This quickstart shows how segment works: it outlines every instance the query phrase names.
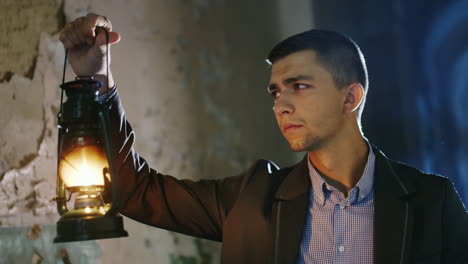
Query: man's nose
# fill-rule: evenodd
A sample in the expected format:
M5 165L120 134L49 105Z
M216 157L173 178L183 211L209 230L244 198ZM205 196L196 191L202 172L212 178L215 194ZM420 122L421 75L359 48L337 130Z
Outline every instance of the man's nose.
M276 115L288 114L292 114L295 110L294 102L292 97L286 94L281 94L277 99L276 97L275 103L273 109Z

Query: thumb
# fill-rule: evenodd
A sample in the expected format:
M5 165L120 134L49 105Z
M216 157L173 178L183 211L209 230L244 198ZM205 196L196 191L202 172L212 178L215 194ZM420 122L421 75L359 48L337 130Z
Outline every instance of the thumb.
M95 40L95 45L99 47L101 46L105 46L107 43L106 36L106 32L102 29L97 29ZM108 32L108 40L109 44L115 44L119 42L120 40L120 34L116 32Z

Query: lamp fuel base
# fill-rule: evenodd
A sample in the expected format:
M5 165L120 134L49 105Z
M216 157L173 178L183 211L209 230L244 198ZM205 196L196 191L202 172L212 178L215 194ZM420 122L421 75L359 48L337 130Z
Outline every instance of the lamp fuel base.
M54 240L54 243L72 242L90 240L113 238L122 237L127 237L128 233L123 228L123 218L119 215L106 215L97 217L73 219L62 219L57 222L57 236Z

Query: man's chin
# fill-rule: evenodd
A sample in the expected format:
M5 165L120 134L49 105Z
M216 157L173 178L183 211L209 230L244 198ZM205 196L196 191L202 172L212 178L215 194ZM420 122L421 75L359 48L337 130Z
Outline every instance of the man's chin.
M293 143L289 143L290 149L295 152L299 152L307 150L307 148L302 144Z
M305 141L295 142L288 142L291 150L295 152L310 151L312 151L318 149L322 146L323 146L323 141L319 140L310 140L310 141L303 142Z

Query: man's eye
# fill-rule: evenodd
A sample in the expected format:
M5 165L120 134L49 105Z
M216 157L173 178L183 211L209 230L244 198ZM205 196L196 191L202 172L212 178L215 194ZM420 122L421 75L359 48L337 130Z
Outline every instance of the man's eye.
M294 86L295 89L304 89L310 86L308 86L308 85L300 83L295 83Z

